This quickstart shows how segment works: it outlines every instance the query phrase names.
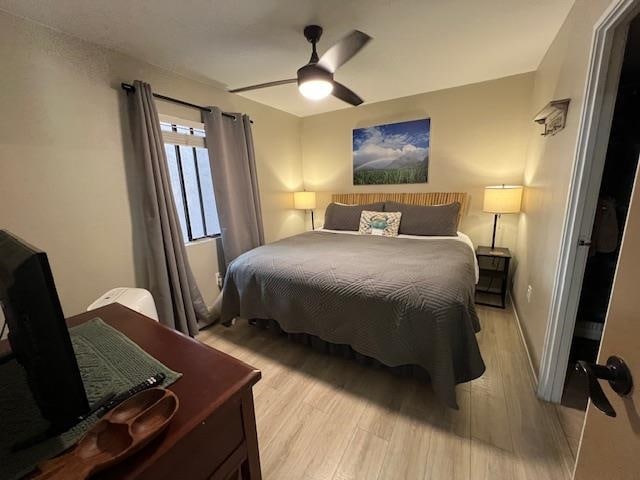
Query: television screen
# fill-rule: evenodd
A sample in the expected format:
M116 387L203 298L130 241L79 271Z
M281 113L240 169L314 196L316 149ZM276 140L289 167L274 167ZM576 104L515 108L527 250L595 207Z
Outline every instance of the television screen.
M8 337L13 356L25 369L30 388L43 416L50 422L54 430L66 430L76 422L78 417L88 411L89 407L77 362L46 254L6 231L0 229L0 301L8 329Z

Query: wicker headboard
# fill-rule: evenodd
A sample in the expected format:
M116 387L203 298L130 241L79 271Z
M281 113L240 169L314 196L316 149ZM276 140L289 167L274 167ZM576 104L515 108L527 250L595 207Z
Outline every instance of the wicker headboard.
M468 194L464 192L422 192L418 193L342 193L332 194L331 198L333 202L349 204L365 204L377 202L394 201L414 205L420 205L424 206L448 204L458 201L461 205L458 221L458 225L466 213L468 205Z

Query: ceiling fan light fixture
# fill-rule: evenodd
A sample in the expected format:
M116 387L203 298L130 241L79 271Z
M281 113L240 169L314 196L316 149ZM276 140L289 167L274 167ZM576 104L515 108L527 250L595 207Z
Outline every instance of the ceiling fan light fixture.
M229 90L232 93L239 93L274 86L295 83L297 82L300 92L304 97L315 101L323 99L330 95L353 106L357 106L363 103L363 99L354 92L344 85L334 80L334 74L338 68L351 59L371 40L370 36L358 30L354 30L331 47L319 58L316 47L324 29L317 25L307 25L304 29L304 36L312 45L312 54L307 64L298 69L296 78L268 82Z
M314 63L309 63L298 70L297 75L299 91L306 98L317 101L325 98L332 93L334 87L333 82L333 74L330 72L318 66Z
M312 80L307 80L299 84L299 90L302 95L307 98L311 100L320 100L327 97L332 93L333 89L333 84L327 80L319 79Z

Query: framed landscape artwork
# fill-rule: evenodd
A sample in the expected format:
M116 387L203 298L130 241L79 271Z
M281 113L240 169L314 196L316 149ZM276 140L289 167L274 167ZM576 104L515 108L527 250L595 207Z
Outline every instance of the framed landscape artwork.
M353 130L353 185L400 184L426 183L428 179L430 132L430 118L387 124Z

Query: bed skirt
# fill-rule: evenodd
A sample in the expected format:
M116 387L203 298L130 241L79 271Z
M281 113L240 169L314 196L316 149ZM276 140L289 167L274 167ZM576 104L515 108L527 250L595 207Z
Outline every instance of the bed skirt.
M248 323L259 328L272 331L280 335L285 336L290 340L296 343L305 345L319 352L354 360L360 364L375 368L382 369L398 376L414 378L430 384L430 378L428 372L423 368L417 365L411 365L389 366L382 363L376 359L362 354L356 351L350 346L346 344L337 344L328 342L312 334L300 333L289 333L283 330L276 320L268 319L251 319Z

